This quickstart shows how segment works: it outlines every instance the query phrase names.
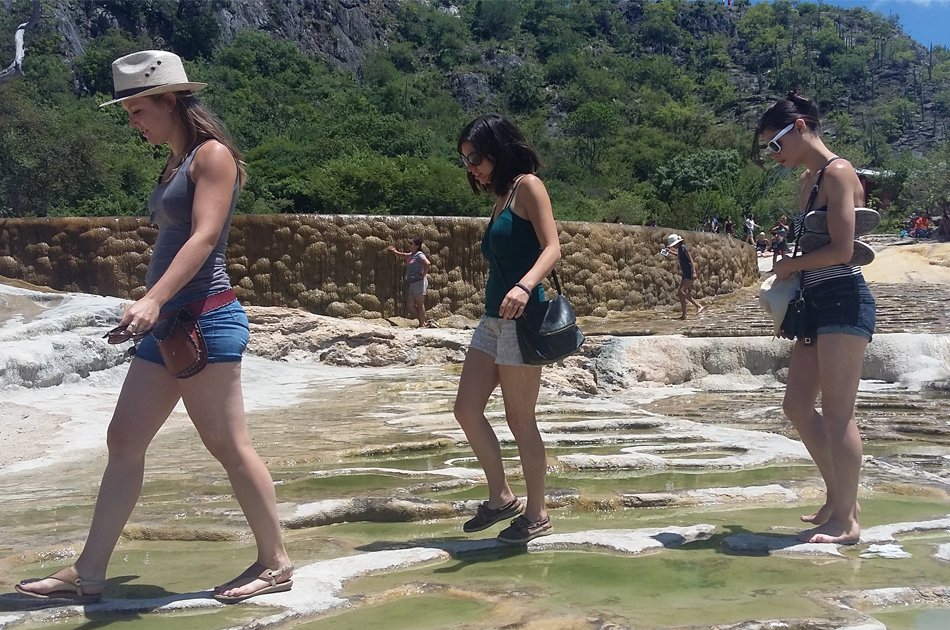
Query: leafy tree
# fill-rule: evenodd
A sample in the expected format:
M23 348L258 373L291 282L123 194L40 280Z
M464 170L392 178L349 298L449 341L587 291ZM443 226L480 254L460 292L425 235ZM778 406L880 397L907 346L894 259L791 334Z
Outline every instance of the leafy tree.
M613 107L607 104L592 101L584 104L568 116L565 127L568 135L576 141L576 154L579 161L589 169L597 169L604 150L605 144L609 142L622 122Z

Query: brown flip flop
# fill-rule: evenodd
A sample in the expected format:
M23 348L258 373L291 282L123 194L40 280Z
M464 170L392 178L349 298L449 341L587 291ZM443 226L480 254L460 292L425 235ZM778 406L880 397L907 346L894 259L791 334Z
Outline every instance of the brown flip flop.
M294 569L292 565L273 570L264 568L262 572L250 579L247 583L256 580L260 580L268 583L267 585L249 593L238 596L226 596L221 593L232 588L237 588L237 586L230 586L245 577L253 576L252 570L263 565L256 563L241 575L215 590L218 591L213 596L217 601L228 604L238 603L257 596L268 594L288 591L292 589L293 580L289 578L279 582L279 578L285 575L292 575Z

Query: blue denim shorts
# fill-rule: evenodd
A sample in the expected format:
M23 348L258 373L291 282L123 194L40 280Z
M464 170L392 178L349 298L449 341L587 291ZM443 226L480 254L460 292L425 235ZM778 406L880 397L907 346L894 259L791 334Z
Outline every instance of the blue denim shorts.
M235 300L227 304L200 316L199 325L208 347L208 363L233 362L240 362L249 340L249 325L247 316L239 301ZM164 365L154 336L148 335L136 347L135 356L157 364Z
M806 287L805 292L806 307L817 336L825 334L843 334L859 336L871 339L876 325L876 308L874 299L863 276L857 275L820 282L818 285Z

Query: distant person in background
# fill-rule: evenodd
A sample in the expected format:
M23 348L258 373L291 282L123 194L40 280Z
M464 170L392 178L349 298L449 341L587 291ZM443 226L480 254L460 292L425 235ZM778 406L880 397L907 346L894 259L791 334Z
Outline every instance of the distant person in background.
M395 246L389 246L388 251L398 257L402 257L406 264L405 278L408 285L406 306L409 317L415 317L419 320L418 327L434 326L434 322L430 322L426 318L425 302L428 286L428 275L431 263L422 251L423 242L422 238L417 236L410 240L410 248L408 252L398 251Z
M770 248L770 241L766 236L764 232L760 232L755 242L756 249L759 256L767 256L768 252Z
M727 218L724 223L724 234L731 236L735 236L735 228L734 223L731 218Z
M515 319L521 316L529 299L546 300L541 283L560 258L560 246L551 203L544 183L535 175L540 166L540 158L513 122L494 113L477 118L463 129L456 144L471 187L476 194L486 193L494 199L491 217L480 246L489 268L485 296L485 312L475 331L464 361L453 412L485 473L489 496L479 507L476 515L462 526L466 533L482 531L505 519L512 519L509 526L497 534L500 541L519 545L553 530L545 505L546 451L537 426L535 409L540 388L541 366L525 365L519 349ZM508 485L497 436L485 415L485 408L495 388L501 386L506 420L518 447L527 493L524 505Z
M787 217L783 214L779 219L770 229L772 236L771 246L773 257L773 270L777 260L783 258L788 255L789 246L788 245L788 235L789 231L787 223Z
M915 238L929 238L933 232L929 212L925 212L915 218L912 227L911 236Z
M745 241L751 244L754 242L754 230L759 226L755 223L753 213L748 213L745 218L744 224L745 228Z
M950 211L945 207L939 220L939 223L937 227L936 234L937 239L942 242L950 241Z
M696 273L696 264L683 239L678 234L670 234L667 239L667 249L676 252L682 275L681 281L677 291L677 297L681 306L681 313L680 320L687 320L687 301L697 308L696 315L702 314L704 307L697 302L691 295Z
M246 424L241 381L241 360L249 338L248 318L232 291L225 264L225 252L231 219L245 176L241 155L217 119L192 94L207 84L188 82L180 57L164 51L144 51L118 58L112 66L116 98L102 105L119 102L128 114L129 123L152 146L168 145L170 153L147 206L159 230L146 273L146 294L126 308L117 327L107 334L111 343L140 340L125 378L107 434L108 455L86 544L73 565L42 579L26 580L15 586L17 591L30 597L88 603L101 599L109 560L141 493L147 447L178 403L182 401L204 445L225 468L235 496L250 526L257 548L256 561L234 579L215 588L213 597L230 604L258 595L291 590L293 569L281 536L273 479L251 442ZM207 345L208 365L190 378L176 378L166 369L151 330L159 320L185 307L197 317Z
M875 328L875 304L859 267L849 266L854 247L856 208L864 203L864 189L851 163L835 155L821 140L818 107L811 101L792 92L776 102L762 116L754 137L756 152L764 142L776 163L791 169L803 166L798 204L802 211L795 219L796 234L804 232L804 211L825 212L830 242L801 256L783 258L775 263L774 272L779 281L801 272L808 329L792 348L783 408L818 467L826 486L826 500L817 512L800 518L816 526L798 534L800 542L854 544L860 540L858 487L862 456L861 438L853 415L865 351ZM821 412L816 409L817 397L821 396Z

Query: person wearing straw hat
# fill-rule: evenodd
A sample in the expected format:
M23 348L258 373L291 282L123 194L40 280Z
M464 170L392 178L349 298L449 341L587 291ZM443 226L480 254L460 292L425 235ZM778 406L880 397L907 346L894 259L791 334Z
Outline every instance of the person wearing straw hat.
M665 249L667 252L671 250L676 252L681 270L682 278L677 291L677 295L681 308L681 316L677 319L687 320L687 301L697 308L696 315L702 314L704 307L697 302L691 295L692 288L695 280L696 265L682 237L674 233L668 236Z
M253 446L246 426L241 381L241 358L249 337L248 320L231 287L225 267L225 251L233 209L246 178L241 155L216 117L201 105L193 94L207 85L189 81L179 57L169 52L148 50L121 57L112 64L115 94L105 105L119 103L128 113L129 124L151 145L168 145L170 153L148 204L152 220L159 228L146 275L146 294L125 309L116 328L106 334L110 342L138 341L108 429L108 458L86 543L74 564L42 579L24 580L15 590L30 597L87 603L99 600L105 590L107 565L142 490L146 449L178 402L182 401L204 445L223 465L256 541L257 560L237 577L214 589L213 597L229 604L259 595L291 589L293 569L282 539L272 476ZM155 337L149 333L157 322L184 308L196 316L207 345L207 366L188 378L177 378L164 365Z
M827 489L825 501L816 513L801 516L801 520L815 526L798 533L798 541L809 543L853 544L860 540L858 491L862 454L861 437L853 414L866 349L874 330L876 318L875 301L855 259L856 209L864 203L864 190L852 164L836 155L821 139L818 106L810 100L792 92L777 101L762 115L753 138L756 157L763 142L776 163L788 168L805 167L800 183L799 207L803 209L792 222L799 243L812 212L823 212L829 238L822 245L799 256L781 258L773 265L777 283L799 273L808 336L796 340L791 352L783 408L815 462ZM821 412L815 406L821 396Z

